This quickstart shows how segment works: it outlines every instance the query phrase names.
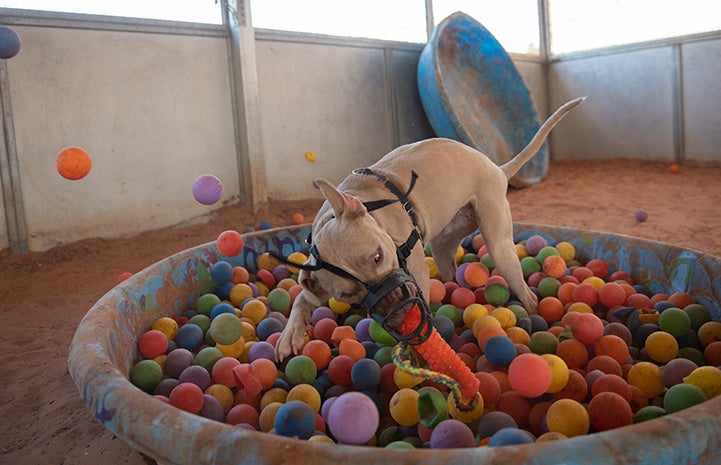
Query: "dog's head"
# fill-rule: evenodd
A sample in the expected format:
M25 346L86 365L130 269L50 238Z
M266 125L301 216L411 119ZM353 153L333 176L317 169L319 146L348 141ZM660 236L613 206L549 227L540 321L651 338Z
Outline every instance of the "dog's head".
M399 266L395 243L387 232L377 224L359 198L340 191L328 180L318 177L315 181L332 210L333 218L318 225L312 232L312 240L323 262L332 264L354 276L357 280L345 278L325 269L305 273L300 277L303 285L312 291L320 291L319 286L329 295L349 304L359 304L366 292L365 283L372 283L381 279Z

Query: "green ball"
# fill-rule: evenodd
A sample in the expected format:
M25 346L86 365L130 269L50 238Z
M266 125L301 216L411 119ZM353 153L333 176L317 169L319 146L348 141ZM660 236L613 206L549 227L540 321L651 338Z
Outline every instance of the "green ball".
M477 262L481 261L477 254L473 253L468 253L463 255L461 259L461 263L466 263Z
M693 347L683 347L679 349L676 358L684 358L693 361L698 366L702 366L706 365L706 360L704 354L699 350Z
M204 367L210 374L214 365L218 360L224 356L222 352L218 348L214 347L205 347L199 351L195 358L195 364Z
M553 297L557 297L558 288L562 285L558 279L550 277L545 277L539 282L538 287L539 294L543 297L547 297L551 296Z
M691 328L696 332L703 324L712 320L711 314L707 308L703 305L694 303L686 306L683 310L690 317L691 323Z
M560 252L556 248L552 246L544 246L538 253L535 258L538 262L542 264L546 258L552 255L560 256Z
M275 288L270 291L267 296L268 305L272 311L276 311L282 313L287 316L290 310L291 302L291 298L290 293L286 290L282 288Z
M639 423L660 417L666 414L666 412L662 407L650 405L639 409L633 418L633 423Z
M163 376L163 371L160 365L156 362L152 360L147 359L138 362L133 367L131 371L130 378L131 383L140 389L148 393L151 393L155 387L161 380Z
M220 298L216 295L212 293L208 293L199 297L197 301L195 306L198 313L208 316L210 316L212 310L217 304L221 303Z
M661 330L665 331L678 338L686 334L691 328L691 319L689 315L681 309L673 307L671 307L662 311L659 316L658 324Z
M482 263L488 268L489 272L492 272L495 267L495 264L490 254L486 253L481 258L481 263Z
M533 353L540 355L547 354L555 354L559 343L558 338L552 333L548 331L535 331L530 338L529 347Z
M451 304L445 304L438 308L435 314L437 316L445 316L449 318L453 322L455 327L460 327L463 322L462 317L462 312L458 308Z
M188 322L196 325L202 329L203 333L207 332L210 326L211 322L210 317L203 314L197 314L190 318Z
M542 266L535 257L527 256L520 261L523 274L526 279L533 273L538 272L542 270Z
M505 304L508 300L510 296L510 292L507 286L500 282L495 282L490 284L485 287L484 294L485 298L488 303L497 307Z
M355 329L356 326L359 321L364 318L364 317L358 314L349 314L345 319L343 323L344 326L349 326Z
M707 400L707 397L703 390L693 384L681 383L675 385L668 389L664 396L664 410L669 414L691 407Z
M403 432L400 426L394 426L396 425L385 428L378 436L377 443L377 447L384 447L393 442L402 440L404 436L403 437Z
M393 347L389 345L385 345L387 346L380 347L376 352L373 358L381 367L389 363L393 363L392 359Z
M374 320L372 320L369 326L369 333L371 337L376 343L384 345L393 344L396 342L394 338L378 323Z
M217 343L224 345L230 345L237 341L242 335L243 328L241 320L236 315L229 313L223 313L218 315L212 320L208 331L213 340Z
M409 449L415 449L415 446L409 442L402 440L398 441L396 441L392 442L385 446L385 448L394 449L400 449L404 450Z
M297 355L288 360L285 370L285 379L293 386L300 384L311 384L315 381L317 374L317 368L314 361L310 357L303 355Z
M513 312L516 318L516 321L520 320L521 318L525 318L529 316L528 313L525 308L524 309L521 305L515 304L511 304L506 307L509 309Z

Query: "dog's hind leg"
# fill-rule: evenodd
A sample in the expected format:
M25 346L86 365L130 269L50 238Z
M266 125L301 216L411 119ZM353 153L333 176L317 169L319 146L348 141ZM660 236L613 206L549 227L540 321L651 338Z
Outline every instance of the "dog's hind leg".
M444 280L454 280L456 268L456 255L460 242L467 236L477 229L477 221L476 214L470 203L459 210L450 222L443 228L439 234L430 241L431 252L435 263L438 268L441 275Z

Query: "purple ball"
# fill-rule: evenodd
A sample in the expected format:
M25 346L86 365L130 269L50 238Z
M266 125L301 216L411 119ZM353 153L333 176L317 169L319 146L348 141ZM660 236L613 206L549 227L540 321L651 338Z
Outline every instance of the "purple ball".
M473 433L467 425L458 420L452 419L447 419L439 423L432 431L430 439L430 446L434 449L457 448L466 448L475 447L475 438Z
M214 397L208 394L203 394L204 399L203 404L199 413L200 416L221 422L223 422L225 418L225 413L223 408L220 402Z
M372 320L373 319L369 318L362 319L356 324L355 331L359 342L373 341L373 340L370 334L369 329Z
M539 235L531 235L526 241L526 248L529 254L530 255L535 257L542 248L548 245L546 239Z
M468 263L462 263L456 270L455 275L455 279L458 284L462 287L470 287L466 281L465 282L464 275L465 270L468 266Z
M258 341L251 345L248 351L248 358L249 362L253 362L253 361L261 358L265 358L275 362L275 350L273 345L265 341Z
M336 321L336 315L329 307L325 306L321 306L312 311L311 318L311 325L315 325L319 321L324 318L330 318Z
M194 182L192 188L192 192L195 200L204 205L211 205L219 201L222 197L223 189L220 179L213 175L205 174L198 177Z
M362 445L367 443L374 436L379 424L379 411L371 398L359 392L347 392L338 397L331 406L328 415L328 428L340 444Z
M677 384L683 383L683 378L687 376L698 367L696 363L688 359L682 358L677 358L669 361L663 368L663 373L664 383L667 388L669 388Z
M648 215L644 210L640 209L635 212L635 217L638 222L644 222L647 220L648 216Z
M203 392L212 382L210 373L203 367L199 365L192 365L183 370L178 379L179 383L189 382L197 385Z
M279 282L284 279L289 278L292 274L286 265L280 264L273 268L272 273L276 281Z
M164 365L166 373L171 377L177 379L183 371L194 363L194 356L192 352L184 348L178 348L168 353Z

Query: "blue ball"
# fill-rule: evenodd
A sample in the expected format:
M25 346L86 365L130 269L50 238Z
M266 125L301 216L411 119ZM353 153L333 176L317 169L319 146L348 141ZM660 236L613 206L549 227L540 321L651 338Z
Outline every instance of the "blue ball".
M11 28L4 26L0 26L0 59L8 59L14 57L20 51L21 41L19 35Z
M283 331L283 324L278 320L274 318L265 318L257 325L256 330L256 335L261 341L265 341L271 334Z
M539 331L547 331L549 326L545 319L539 315L535 314L529 316L531 323L532 328L531 329L531 333Z
M266 220L262 220L264 221L261 221L259 226L259 230L267 230L272 228L272 226L270 222Z
M203 330L197 325L190 323L186 323L178 329L175 339L175 341L178 347L186 349L192 352L198 349L204 340Z
M229 313L235 315L235 310L232 305L225 302L220 303L215 305L211 311L210 318L212 319L221 314L225 313Z
M381 367L375 360L367 358L359 360L352 366L351 373L351 379L354 385L355 385L362 390L368 390L376 388L380 384L381 378Z
M508 427L501 429L491 436L491 438L488 444L489 447L496 447L508 445L516 445L534 443L533 439L528 432L518 428Z
M299 401L291 401L282 405L277 411L274 422L274 427L277 434L286 437L297 437L301 439L307 439L312 435L315 430L316 420L314 411L306 403Z
M511 363L511 361L516 357L516 348L514 342L506 336L498 335L490 338L486 343L484 350L488 362L499 367L504 367Z
M231 264L226 261L219 261L211 266L210 271L211 278L215 281L216 284L223 284L229 282L232 276L233 272L233 268Z
M222 300L230 300L230 292L232 288L233 288L235 284L231 282L227 282L223 284L219 284L216 289L215 294Z
M366 351L366 358L373 359L379 348L378 344L373 341L364 341L360 343L364 347Z
M446 342L450 343L455 333L455 325L451 319L443 315L437 315L431 319L432 324Z
M523 329L529 334L531 334L533 325L532 321L530 317L522 317L517 320L516 326L517 326Z

